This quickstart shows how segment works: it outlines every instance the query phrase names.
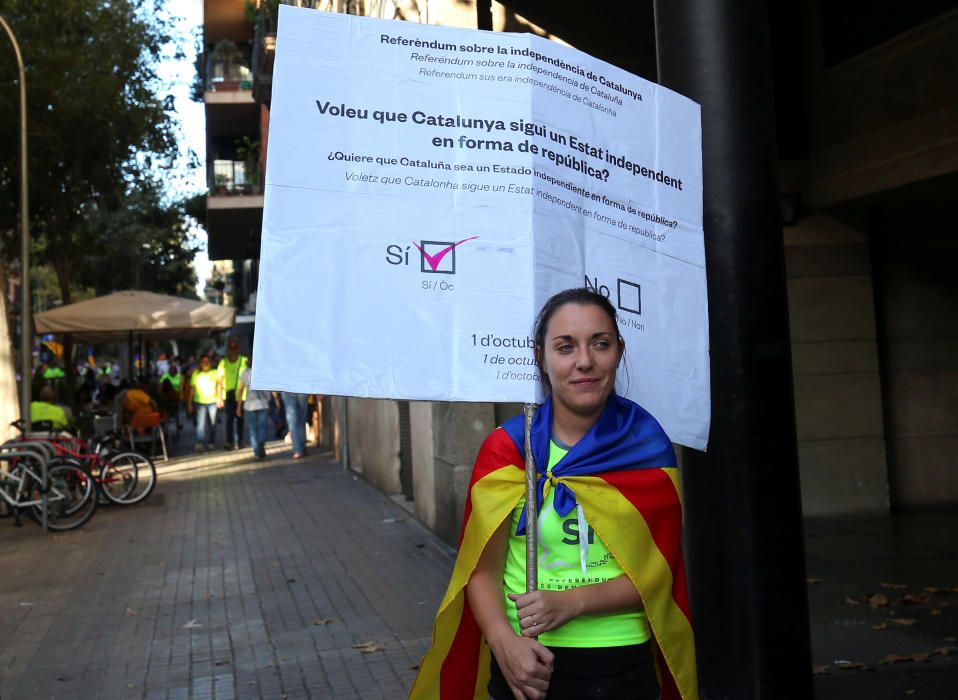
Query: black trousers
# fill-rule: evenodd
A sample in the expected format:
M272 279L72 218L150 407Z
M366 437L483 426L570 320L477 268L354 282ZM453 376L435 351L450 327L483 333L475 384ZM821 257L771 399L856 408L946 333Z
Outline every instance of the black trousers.
M617 647L589 648L549 647L555 656L554 668L546 700L596 700L601 699L630 700L659 700L660 692L649 643ZM491 675L488 687L489 696L495 700L513 700L513 695L494 657L491 662Z
M225 422L225 444L239 446L242 444L243 439L244 417L236 415L237 407L237 400L227 398L224 402Z

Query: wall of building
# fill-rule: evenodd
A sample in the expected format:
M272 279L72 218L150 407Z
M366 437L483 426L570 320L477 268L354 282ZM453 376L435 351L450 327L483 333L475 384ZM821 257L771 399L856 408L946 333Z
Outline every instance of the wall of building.
M399 472L399 421L396 401L365 399L348 399L346 403L348 420L349 466L385 494L395 494L401 491Z
M497 425L494 405L482 403L415 402L410 406L410 415L413 443L414 500L417 518L451 546L457 544L466 501L469 481L475 460L484 439Z
M955 456L958 452L958 276L954 271L958 256L958 239L952 219L942 214L922 215L920 207L897 215L876 217L873 223L876 230L874 250L876 276L879 281L879 316L892 500L894 506L901 509L934 507L958 502L958 471Z
M809 23L810 40L807 46L809 67L808 92L809 97L810 181L811 200L817 207L840 202L956 171L958 164L958 72L952 68L958 61L958 9L836 65L825 67L814 14ZM810 5L821 6L823 12L830 11L828 3L817 0Z
M823 213L812 213L801 218L795 226L785 227L785 236L796 417L804 514L810 517L888 512L889 502L886 456L869 242L863 227L844 223Z

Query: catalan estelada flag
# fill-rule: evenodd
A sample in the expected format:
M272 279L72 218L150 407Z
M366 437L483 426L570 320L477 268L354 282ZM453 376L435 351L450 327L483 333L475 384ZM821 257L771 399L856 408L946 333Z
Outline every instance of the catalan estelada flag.
M681 543L681 504L674 450L663 430L650 414L630 400L614 395L596 423L551 471L542 471L547 462L553 411L550 399L537 411L532 427L532 453L539 468L538 497L540 505L548 488L555 488L554 505L561 517L580 504L587 520L619 562L641 596L653 638L663 700L698 700L694 644ZM465 588L488 540L524 496L524 417L517 416L489 435L480 450L471 479L460 540L460 546L452 577L434 624L432 646L423 659L409 700L487 700L490 653L468 604Z

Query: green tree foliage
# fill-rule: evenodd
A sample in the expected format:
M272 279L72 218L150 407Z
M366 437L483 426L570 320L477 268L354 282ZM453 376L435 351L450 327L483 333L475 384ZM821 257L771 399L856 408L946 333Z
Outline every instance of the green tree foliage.
M141 201L139 192L154 169L171 166L176 153L171 98L155 94L158 84L155 67L164 46L170 41L170 26L158 10L163 0L58 0L52 3L29 0L0 0L0 10L19 39L27 71L31 235L38 264L49 264L56 272L63 303L72 302L73 276L84 268L83 259L107 246L122 248L143 260L179 265L189 249L172 253L170 247L183 240L176 226L160 225L157 195ZM9 260L17 245L19 171L17 74L12 50L5 46L0 51L0 236ZM107 241L101 227L111 212L126 224L111 220ZM148 240L147 231L163 232L159 241ZM145 285L152 281L141 267L139 274ZM146 231L135 231L137 222L147 226ZM163 271L155 271L152 279L163 279ZM92 274L104 269L86 266Z
M97 248L84 257L75 268L77 279L93 287L98 295L125 289L139 289L195 299L196 276L191 264L199 246L190 234L194 222L187 208L192 199L168 205L162 204L157 186L145 186L129 193L125 199L125 206L118 210L96 209L89 218L98 238Z

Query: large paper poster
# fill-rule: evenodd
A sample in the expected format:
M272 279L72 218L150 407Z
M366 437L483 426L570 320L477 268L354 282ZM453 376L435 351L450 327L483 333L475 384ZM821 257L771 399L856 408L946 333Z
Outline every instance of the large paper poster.
M616 305L627 350L619 390L652 411L675 442L704 449L709 429L708 331L702 224L700 107L686 98L570 48L529 34L493 33L370 19L281 6L273 81L253 381L256 387L363 397L476 401L532 401L537 397L538 378L530 334L536 311L553 292L586 285L600 291Z

